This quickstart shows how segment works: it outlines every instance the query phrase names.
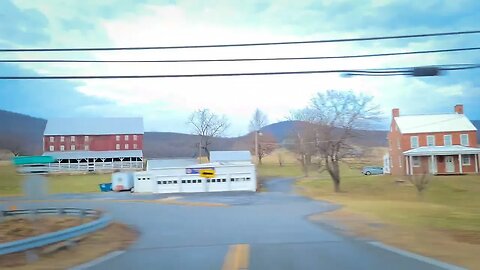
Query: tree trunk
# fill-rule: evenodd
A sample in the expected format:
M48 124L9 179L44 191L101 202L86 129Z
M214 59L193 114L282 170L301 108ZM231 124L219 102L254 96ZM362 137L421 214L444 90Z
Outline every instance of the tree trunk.
M259 165L262 165L262 156L260 155L258 155L258 161Z

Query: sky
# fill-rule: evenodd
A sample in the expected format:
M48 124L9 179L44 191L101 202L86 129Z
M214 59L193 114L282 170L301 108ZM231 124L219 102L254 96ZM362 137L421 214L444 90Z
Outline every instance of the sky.
M365 1L343 0L201 1L95 0L69 1L1 0L0 5L0 48L47 48L155 46L294 41L473 30L479 30L478 13L480 2L475 0L441 1L430 0L414 1L375 0ZM44 118L61 117L76 117L143 116L146 131L191 132L187 122L190 113L201 108L207 108L216 113L227 115L231 125L225 136L238 136L247 132L249 120L257 107L266 113L271 123L287 119L292 111L305 107L316 93L332 89L372 95L387 119L392 108L399 108L402 114L451 113L455 104L464 104L465 112L470 119L480 119L480 81L479 70L448 72L445 76L422 78L401 76L395 77L357 77L345 78L337 74L266 76L99 80L0 80L0 109L7 110ZM327 60L214 63L84 63L80 64L54 63L0 63L0 75L30 76L43 75L122 75L220 73L407 67L446 64L480 63L479 51L456 53ZM378 53L480 46L480 35L456 36L380 41L273 46L143 51L86 52L0 53L0 59L94 59L98 60L228 58L326 56L348 54Z

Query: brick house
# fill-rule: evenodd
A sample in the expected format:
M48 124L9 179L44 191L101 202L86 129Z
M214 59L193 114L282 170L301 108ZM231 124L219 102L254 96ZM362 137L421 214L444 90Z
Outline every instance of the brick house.
M44 132L43 141L43 147L44 155L53 157L58 161L50 166L50 171L90 171L120 169L139 169L143 168L143 139L144 131L142 118L120 118L65 118L49 119Z
M408 115L402 116L398 108L392 109L392 119L389 134L388 132L389 152L389 162L389 170L392 175L408 175L428 173L433 174L454 174L479 173L480 148L477 148L476 134L477 130L468 118L463 114L463 105L456 105L452 114Z

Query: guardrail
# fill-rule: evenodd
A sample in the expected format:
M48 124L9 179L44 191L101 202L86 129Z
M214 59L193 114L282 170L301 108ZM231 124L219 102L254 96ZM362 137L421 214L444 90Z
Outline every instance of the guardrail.
M2 218L3 217L22 215L37 215L41 214L50 215L54 214L61 215L76 215L84 217L97 217L96 220L73 227L54 232L44 234L23 239L0 244L0 255L4 255L12 253L20 252L64 241L84 235L101 229L109 225L112 219L108 216L103 215L100 211L91 209L69 208L44 208L42 209L17 210L1 211Z

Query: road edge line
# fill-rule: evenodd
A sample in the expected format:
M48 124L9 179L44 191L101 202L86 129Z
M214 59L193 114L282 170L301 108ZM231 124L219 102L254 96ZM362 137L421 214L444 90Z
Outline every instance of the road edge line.
M127 251L124 250L118 250L109 253L101 257L97 258L93 260L80 265L75 266L71 268L68 269L70 270L82 270L87 269L101 263L114 258L123 254Z
M368 241L367 243L371 245L403 256L418 260L419 261L439 267L444 269L451 270L466 270L468 269L462 267L447 263L428 257L404 250L391 246L382 243L377 241Z

